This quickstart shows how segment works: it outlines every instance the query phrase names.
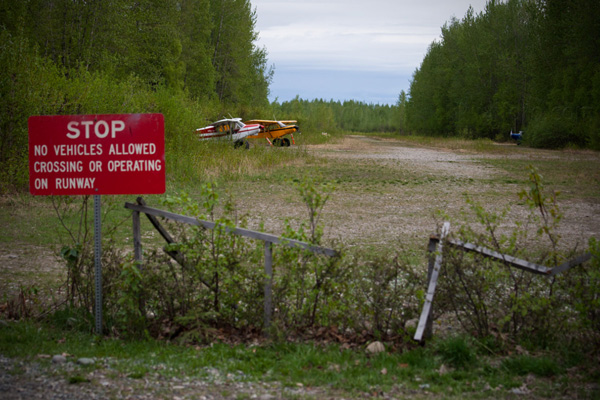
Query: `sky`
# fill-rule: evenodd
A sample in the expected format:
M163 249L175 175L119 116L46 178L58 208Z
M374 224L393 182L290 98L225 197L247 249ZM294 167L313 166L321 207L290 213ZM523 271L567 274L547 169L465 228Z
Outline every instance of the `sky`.
M453 17L462 19L471 4L476 14L484 11L487 0L250 0L257 14L258 47L265 47L268 53L268 64L274 67L274 76L270 88L269 100L288 101L299 95L301 99L354 100L377 104L395 104L401 91L408 92L413 73L420 65L430 44L441 36L441 27Z

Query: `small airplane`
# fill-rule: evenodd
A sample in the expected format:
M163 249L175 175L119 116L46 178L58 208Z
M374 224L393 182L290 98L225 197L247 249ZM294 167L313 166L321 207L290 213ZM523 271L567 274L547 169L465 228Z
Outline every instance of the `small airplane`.
M246 124L241 121L241 118L230 118L228 119L222 119L202 128L196 129L196 132L199 140L220 139L227 139L233 141L235 148L244 147L248 150L249 144L246 138L259 133L263 126L259 124Z
M258 133L247 137L251 139L264 138L273 146L279 146L288 147L292 144L295 144L293 133L299 131L299 127L296 125L297 121L293 120L275 121L277 120L251 120L245 122L248 124L260 124L263 128ZM291 144L289 138L282 137L289 134L291 137Z

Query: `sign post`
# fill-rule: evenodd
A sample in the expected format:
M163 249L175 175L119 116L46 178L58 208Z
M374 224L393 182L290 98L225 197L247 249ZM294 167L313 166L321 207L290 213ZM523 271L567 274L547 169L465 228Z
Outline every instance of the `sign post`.
M28 119L29 137L29 177L30 193L34 195L94 195L95 279L95 303L96 333L102 334L102 286L101 263L101 195L138 194L161 194L165 192L165 167L164 118L162 114L108 114L96 115L33 116Z
M101 335L102 331L102 307L103 303L102 296L102 279L101 248L101 195L94 195L94 252L95 274L95 330L98 335Z

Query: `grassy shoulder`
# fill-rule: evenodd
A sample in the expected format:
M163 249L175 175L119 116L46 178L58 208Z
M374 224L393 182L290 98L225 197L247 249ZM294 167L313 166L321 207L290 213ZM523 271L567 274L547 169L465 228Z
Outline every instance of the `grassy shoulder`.
M531 398L560 398L571 396L586 398L597 392L598 388L587 384L599 378L598 373L580 352L564 350L552 353L529 354L523 349L520 354L490 354L490 343L481 343L465 337L452 337L431 342L425 347L395 348L393 343L388 343L386 351L376 354L368 353L363 346L350 348L340 344L316 342L310 343L279 343L266 340L252 344L231 344L218 341L209 346L187 346L153 340L127 341L116 339L100 339L93 335L58 326L56 320L43 323L22 322L4 322L0 327L0 352L5 356L38 363L48 368L52 365L51 356L64 353L71 362L84 357L94 359L94 364L62 371L63 378L74 383L75 377L80 377L82 382L90 382L86 377L97 369L107 369L130 379L193 379L209 381L217 376L225 380L251 382L278 382L285 387L322 387L340 392L345 396L362 398L366 395L401 394L406 397L429 395L454 398L508 398L515 394L526 394ZM18 375L20 371L7 371Z

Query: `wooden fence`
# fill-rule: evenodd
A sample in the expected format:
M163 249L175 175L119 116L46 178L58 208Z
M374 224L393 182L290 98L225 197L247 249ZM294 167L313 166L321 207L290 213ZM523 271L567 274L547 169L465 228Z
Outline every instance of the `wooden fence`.
M319 246L315 246L298 240L288 239L248 229L224 227L225 232L265 242L264 243L264 268L266 277L264 287L264 328L269 327L272 314L272 279L273 275L272 264L272 245L277 244L306 250L331 257L338 257L339 253L335 250ZM140 213L144 213L168 244L174 243L174 240L156 218L160 217L195 226L199 226L209 229L214 229L218 226L216 223L153 208L147 206L142 198L138 196L137 204L125 203L125 208L132 210L134 253L135 262L142 262L142 251L140 221ZM165 252L181 265L185 264L184 255L174 250L165 250Z
M545 266L536 264L494 251L481 246L463 242L459 240L446 238L450 229L450 222L444 222L440 236L434 235L430 237L428 248L429 255L428 276L428 287L422 311L414 338L417 342L432 337L432 324L429 317L430 315L435 291L442 263L443 246L446 245L467 251L478 253L486 257L503 263L511 267L517 268L531 273L549 276L554 276L591 259L591 253L587 253L553 268L549 268Z
M458 240L447 238L450 228L450 222L445 222L440 235L432 235L429 240L428 249L429 256L428 267L428 285L425 300L414 337L415 341L422 341L432 336L432 322L429 318L439 275L442 264L443 246L447 245L467 251L478 253L488 258L501 262L506 265L532 273L548 276L554 276L591 259L591 253L587 253L553 268L540 265L476 245ZM266 276L264 286L264 327L269 328L272 314L272 280L273 276L272 263L272 245L276 244L308 250L314 253L334 257L339 257L339 253L335 250L291 239L284 238L261 232L235 227L236 228L224 227L226 232L264 242L264 270ZM137 204L125 203L125 208L132 210L134 253L135 261L142 263L142 251L140 221L140 213L144 213L168 244L174 243L174 240L156 218L160 217L208 229L214 229L218 226L216 223L153 208L147 206L142 198L138 196ZM181 265L185 263L184 255L176 251L165 249L165 252Z

